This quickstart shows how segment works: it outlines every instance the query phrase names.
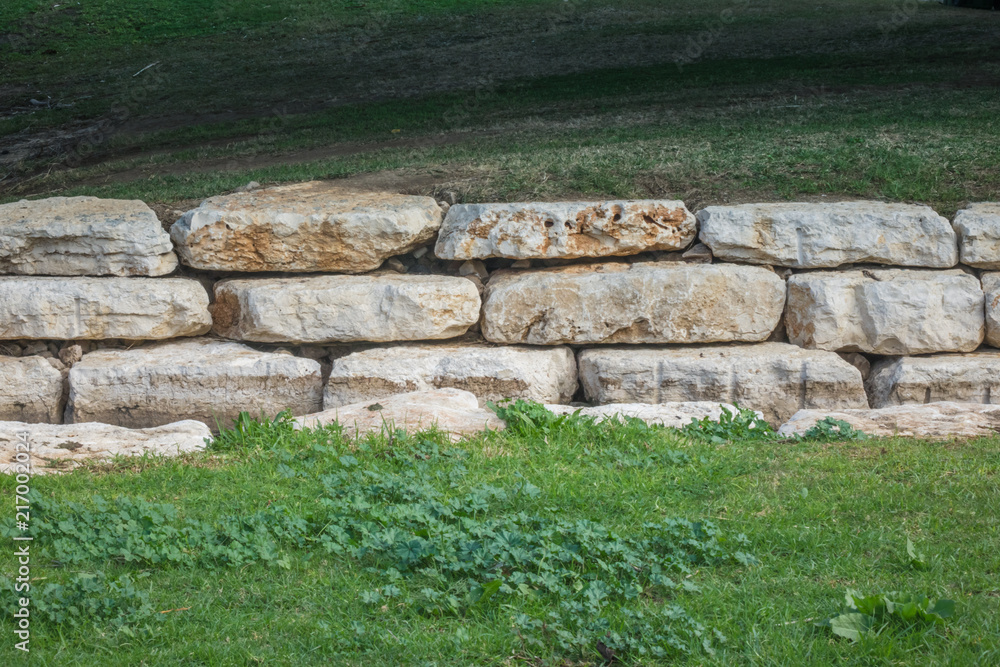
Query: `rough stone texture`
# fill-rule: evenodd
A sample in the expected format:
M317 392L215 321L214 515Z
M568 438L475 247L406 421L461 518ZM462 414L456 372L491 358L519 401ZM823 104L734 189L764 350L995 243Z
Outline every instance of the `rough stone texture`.
M485 430L502 430L507 425L492 412L479 407L477 397L470 392L452 388L445 388L402 394L380 399L376 402L367 401L326 410L320 413L300 417L296 421L299 426L310 428L339 422L346 436L355 437L387 430L403 429L409 432L436 427L440 430L450 433L453 440L459 440L462 436Z
M986 343L994 347L1000 348L1000 273L983 274L981 278L985 296Z
M64 275L160 276L172 272L178 264L171 242L153 211L142 201L103 199L81 196L77 197L59 197L30 201L26 200L0 205L0 273L28 275Z
M455 277L385 274L369 276L324 276L301 278L221 281L215 285L214 330L222 336L246 341L308 343L369 341L374 342L444 339L462 335L477 321L481 303L477 287L468 279Z
M349 354L334 361L324 396L324 409L410 392L449 387L470 391L482 402L522 398L544 403L565 403L570 401L577 388L577 372L575 354L567 347L536 348L520 346L447 345L405 345L370 349Z
M963 264L985 269L1000 269L1000 203L975 203L958 212L954 220L954 227L959 237L960 257Z
M605 263L542 270L494 273L486 289L482 326L483 337L495 343L523 343L547 345L569 343L697 343L724 341L760 341L766 339L779 323L785 296L785 282L773 272L755 266L653 263Z
M26 439L30 446L30 473L35 474L66 472L87 461L109 459L115 456L140 456L145 454L168 456L203 450L211 433L206 425L197 421L182 421L154 428L135 430L99 423L88 423L68 425L33 424L14 421L1 421L0 426L0 473L23 473L25 464L22 444Z
M389 257L409 252L430 241L441 225L442 212L433 198L381 193L350 193L328 183L315 181L208 198L198 208L184 214L170 229L183 263L198 269L255 272L267 271L360 273L376 269Z
M733 206L710 206L699 212L700 240L710 247L716 259L799 268L826 268L853 263L869 263L936 268L950 268L958 262L956 234L950 223L927 206L862 201L858 202L752 204Z
M694 215L679 201L642 200L635 201L484 204L467 204L452 206L447 213L434 251L439 258L457 260L497 257L516 259L599 257L636 254L647 251L684 249L695 239L696 223Z
M978 279L961 271L892 270L817 272L793 275L788 279L788 301L785 322L790 342L808 348L893 355L906 355L948 351L973 351L984 338L983 290Z
M108 278L0 277L0 339L59 339L68 340L117 338L128 339L162 339L203 334L209 330L212 322L208 308L210 296L197 280L182 278Z
M51 365L47 359L38 356L20 357L0 356L0 420L39 423L60 423L62 416L63 392L63 375Z
M802 434L818 422L827 417L847 422L856 429L875 436L894 436L918 438L970 438L1000 434L1000 406L945 402L923 405L910 405L890 407L881 409L854 409L838 411L820 410L801 410L779 429L779 435L790 437L796 434Z
M583 350L579 356L579 375L587 400L593 403L660 403L702 401L732 404L759 411L770 423L779 424L802 408L838 409L868 407L860 371L833 352L805 350L782 342L761 344L679 348L616 348Z
M219 425L228 427L242 410L257 416L262 413L270 419L286 408L296 415L319 411L322 405L322 380L320 364L316 361L283 354L261 352L237 343L205 339L195 339L128 350L107 350L88 354L69 371L70 394L66 414L66 423L94 421L135 428L161 425L180 419L196 419L215 429Z
M640 419L648 424L677 428L682 428L694 419L700 420L706 417L717 421L722 414L723 407L727 408L732 414L736 414L737 410L736 406L707 401L693 402L672 402L654 405L638 403L614 404L582 408L566 405L545 405L547 409L558 415L572 414L579 410L580 415L586 417L594 417L597 422L616 416L630 417Z
M924 404L933 402L948 401L967 403L1000 404L1000 351L982 351L965 354L949 354L929 356L887 358L876 363L866 384L870 405L874 408L908 404Z

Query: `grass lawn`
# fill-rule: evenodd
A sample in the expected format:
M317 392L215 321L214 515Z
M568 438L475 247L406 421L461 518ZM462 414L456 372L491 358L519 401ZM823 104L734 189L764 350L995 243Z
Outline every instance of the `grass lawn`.
M166 219L195 200L256 180L267 183L334 177L353 187L434 194L448 189L466 201L611 197L680 197L693 208L721 202L858 197L929 203L948 215L968 201L1000 199L1000 14L928 3L858 0L819 3L803 0L452 0L283 3L217 0L208 9L190 1L51 3L11 0L0 9L0 202L26 196L81 194L139 198L164 207Z
M335 430L295 432L286 423L248 424L223 434L210 451L175 461L126 461L33 480L33 597L63 621L57 626L36 609L31 628L31 665L276 664L424 665L601 664L610 656L627 664L768 665L994 665L1000 660L1000 487L1000 439L932 443L902 439L844 441L706 440L638 423L596 425L580 418L550 419L529 410L522 426L452 444L434 432L345 443ZM865 593L915 593L956 601L956 614L943 625L914 628L895 623L855 643L813 625L841 611L848 588ZM5 614L0 655L20 665ZM922 555L922 566L906 554L908 537ZM78 578L103 573L92 593ZM13 496L13 480L3 478L4 497ZM4 572L14 567L9 548L4 554ZM64 584L58 595L45 586Z

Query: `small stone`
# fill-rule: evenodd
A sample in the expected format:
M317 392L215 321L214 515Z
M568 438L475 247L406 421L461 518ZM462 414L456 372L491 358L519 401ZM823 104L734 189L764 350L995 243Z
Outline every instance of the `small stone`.
M840 357L852 365L860 371L863 379L867 379L871 371L871 364L865 356L855 352L838 352Z
M407 273L407 269L405 265L397 258L391 258L383 264L383 268L386 268L394 272L403 274Z
M696 263L712 263L713 257L711 250L703 243L698 242L680 256L685 261Z
M419 259L424 256L429 252L429 246L422 246L424 247L417 248L412 254L415 259Z
M25 344L23 348L23 355L37 355L48 351L48 345L43 341L30 341Z
M484 264L478 260L471 260L463 263L459 269L459 275L464 277L467 276L474 275L478 276L481 280L485 281L489 278L489 273Z
M513 262L510 268L515 269L529 269L532 265L531 260L527 259L521 259Z
M46 358L47 362L55 369L58 371L66 370L66 366L63 362L56 358L48 357L50 358Z
M84 354L82 346L78 344L71 345L68 345L59 351L59 359L67 366L71 366L80 361Z

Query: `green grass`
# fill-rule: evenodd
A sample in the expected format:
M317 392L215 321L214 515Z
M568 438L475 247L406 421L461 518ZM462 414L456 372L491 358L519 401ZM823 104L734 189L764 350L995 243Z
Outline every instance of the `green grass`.
M433 433L372 438L352 448L332 430L294 433L280 424L226 432L212 451L173 461L129 461L33 480L42 511L32 521L68 518L63 502L93 507L94 497L137 499L174 506L180 518L209 523L275 511L320 520L331 488L322 476L343 471L339 488L367 488L377 482L364 471L410 476L411 496L386 496L372 507L384 525L394 525L391 510L430 492L457 502L483 484L508 492L474 515L478 522L523 520L530 515L543 522L595 521L626 541L643 534L643 524L676 518L711 521L720 528L723 551L744 550L758 561L749 565L726 558L703 560L671 578L696 584L701 592L648 590L636 600L614 598L600 614L619 624L628 609L643 611L661 627L683 627L683 621L662 616L669 604L728 637L713 655L697 649L688 657L620 656L637 664L773 665L886 664L991 665L1000 660L1000 536L995 519L1000 509L1000 439L937 443L898 439L839 442L738 441L710 444L637 423L600 426L568 418L540 428L528 427L466 439L452 452L446 439ZM88 555L72 542L60 546L64 566L49 562L58 547L42 538L35 542L32 576L43 582L66 582L79 573L102 572L112 578L128 574L152 604L153 616L119 630L109 621L59 627L37 619L32 626L32 665L232 664L437 664L601 664L596 635L588 635L581 651L560 649L551 642L524 645L513 629L519 613L542 618L563 599L541 589L496 594L483 603L443 612L421 598L422 587L443 587L424 570L390 576L379 557L327 553L317 541L298 546L289 538L277 541L277 550L230 566L207 557L193 563L126 562ZM840 612L847 588L868 594L896 591L956 600L957 615L938 630L887 631L855 644L815 629L811 622ZM926 557L928 569L914 569L905 550L908 537ZM17 661L5 618L0 655ZM394 583L402 593L373 603L365 597ZM108 535L86 543L99 551ZM742 532L749 538L745 547L731 541ZM12 496L14 483L5 477L0 484Z
M49 147L37 155L28 150L0 181L0 200L55 194L97 194L170 204L226 191L252 180L275 182L339 177L345 184L426 193L452 189L464 200L557 199L567 197L679 197L694 207L721 202L829 197L927 202L948 215L968 201L999 199L1000 17L996 13L882 0L740 2L679 0L671 3L525 0L302 2L292 7L266 2L216 2L207 14L177 0L136 4L105 1L84 6L15 2L0 10L0 24L23 39L8 50L3 72L12 112L0 115L0 130L15 147L34 137ZM73 107L29 110L23 101L31 95ZM674 61L706 34L708 42L691 63ZM80 139L97 122L101 130L91 145ZM67 139L52 138L53 131L76 133Z

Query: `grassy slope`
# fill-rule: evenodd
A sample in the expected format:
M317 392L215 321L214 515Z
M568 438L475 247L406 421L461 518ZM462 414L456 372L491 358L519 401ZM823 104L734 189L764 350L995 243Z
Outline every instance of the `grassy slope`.
M995 518L1000 510L1000 440L994 438L962 443L937 443L898 439L852 443L731 442L717 446L684 441L669 431L621 427L605 431L569 424L547 434L493 435L466 442L465 474L430 480L446 494L458 496L481 482L507 488L526 479L542 490L536 498L515 497L494 507L489 516L521 512L597 521L627 537L644 522L673 517L714 519L728 534L747 533L759 566L702 566L691 576L703 592L678 594L674 600L702 622L722 631L730 640L718 656L696 655L683 664L825 665L834 664L988 665L1000 658L1000 589L998 585L1000 538ZM427 616L405 605L365 605L359 595L388 583L353 560L286 547L291 569L258 565L212 570L155 566L141 585L150 591L156 610L188 609L160 615L150 633L131 636L108 629L64 631L38 623L33 628L32 665L235 664L498 664L531 662L510 626L515 612L539 607L530 597L502 596L467 616ZM282 451L302 452L327 438L309 434L278 444L268 433L231 453L190 456L187 460L81 471L61 477L35 478L34 487L45 497L89 503L94 495L138 497L176 505L183 516L206 519L232 513L246 514L280 503L300 513L316 506L319 474L335 468L341 444L300 479L281 474ZM856 645L813 630L808 619L836 612L847 587L867 592L912 591L957 600L959 614L945 629L926 633L886 634ZM136 572L136 568L100 563L64 570L41 566L37 542L33 575L59 581L78 571ZM909 535L932 564L928 571L911 570L904 549ZM387 443L376 439L370 452L354 452L364 466L380 460ZM459 464L433 461L430 470L452 470ZM672 462L668 452L680 449L690 462ZM601 661L593 648L582 657L588 663ZM10 641L4 641L0 655L13 657ZM0 481L6 496L13 487L6 477ZM640 605L655 609L659 603L646 600ZM359 637L354 621L368 628Z
M180 2L160 2L139 18L114 3L82 9L87 19L47 10L29 14L35 3L13 3L6 17L19 25L36 24L39 36L69 34L68 42L39 40L6 67L11 86L77 103L73 108L9 115L0 124L8 133L79 127L125 105L125 119L111 127L78 169L48 171L48 158L25 163L30 178L7 190L7 197L58 192L138 197L159 202L206 196L254 180L283 181L397 170L404 190L454 189L468 199L556 198L574 195L679 196L696 205L741 199L778 199L821 195L927 201L949 214L965 201L1000 198L999 153L1000 16L924 3L907 14L895 2L726 2L628 3L610 11L605 2L393 2L355 4L308 2L280 11L263 3L215 3L216 15L190 11ZM677 67L673 55L722 25L696 62ZM136 78L131 74L157 60L161 64ZM729 7L733 21L718 22Z

